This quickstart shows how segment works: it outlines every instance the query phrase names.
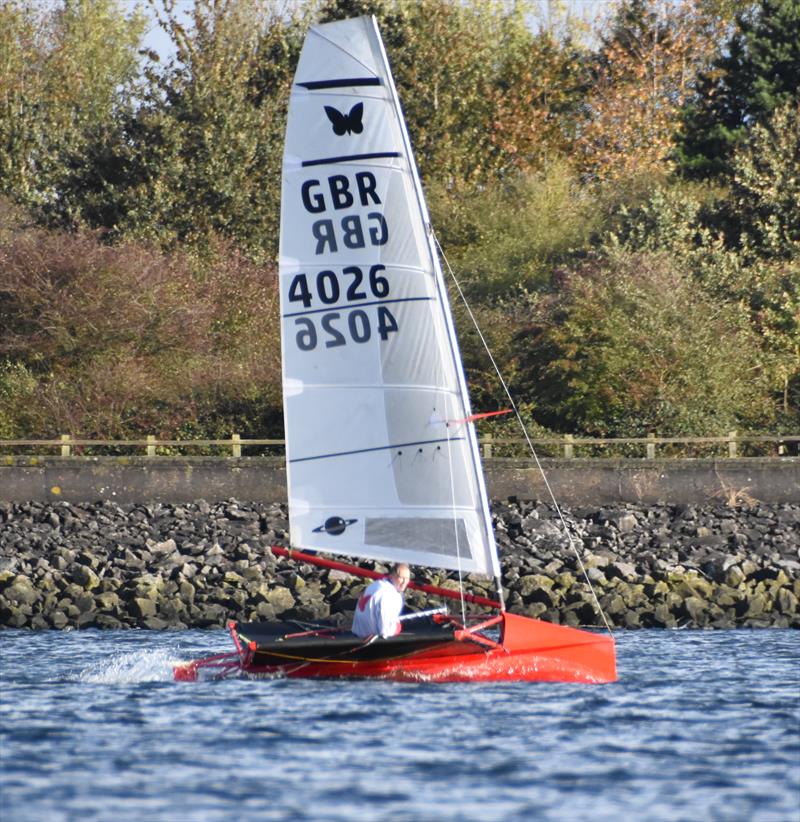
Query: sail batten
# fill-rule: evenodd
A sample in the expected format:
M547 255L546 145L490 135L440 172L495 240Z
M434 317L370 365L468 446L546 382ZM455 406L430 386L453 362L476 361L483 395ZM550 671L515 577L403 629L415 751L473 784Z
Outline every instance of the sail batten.
M357 449L345 452L331 453L290 459L289 462L293 463L349 456L376 451L384 451L388 450L446 443L465 439L462 437L453 437L451 438L442 438L430 440L423 440L406 443L398 443L376 446L369 448Z
M340 304L333 305L322 308L299 311L286 313L282 315L284 318L309 315L313 314L326 312L334 309L343 310L353 310L370 306L379 305L386 305L407 302L431 301L435 298L428 296L422 297L412 297L398 298L387 300L381 300L362 302L356 305Z
M389 151L383 152L374 152L362 154L338 156L315 159L302 161L302 166L307 167L325 165L343 164L349 162L354 163L367 160L390 158L396 158L402 156L397 152Z
M472 425L447 426L449 420L468 420L471 413L441 270L430 237L428 215L385 53L373 18L360 18L313 27L301 53L290 100L282 183L280 290L290 535L292 545L360 557L441 567L498 576L498 565Z
M362 77L358 78L351 78L309 81L301 82L296 84L308 90L321 90L350 87L355 88L363 86L374 86L381 85L381 80L377 77Z

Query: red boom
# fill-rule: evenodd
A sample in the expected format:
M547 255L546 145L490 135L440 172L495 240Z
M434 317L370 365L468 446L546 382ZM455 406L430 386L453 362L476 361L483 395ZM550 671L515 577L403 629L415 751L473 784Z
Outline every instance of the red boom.
M272 546L271 551L275 554L322 567L343 571L358 576L375 579L385 577L384 573L366 569L345 563L335 561L280 546ZM452 599L461 600L463 596L464 601L493 608L502 608L501 604L497 601L481 596L455 591L437 586L411 582L408 587L427 593Z

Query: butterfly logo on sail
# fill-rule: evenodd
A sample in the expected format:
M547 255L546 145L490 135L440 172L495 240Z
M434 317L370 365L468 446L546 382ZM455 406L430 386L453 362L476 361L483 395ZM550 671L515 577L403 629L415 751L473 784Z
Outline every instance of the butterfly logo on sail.
M338 136L343 136L345 133L350 134L360 134L363 130L363 125L362 121L363 113L363 103L359 102L354 105L346 115L342 113L332 106L325 106L325 111L332 125L334 133Z

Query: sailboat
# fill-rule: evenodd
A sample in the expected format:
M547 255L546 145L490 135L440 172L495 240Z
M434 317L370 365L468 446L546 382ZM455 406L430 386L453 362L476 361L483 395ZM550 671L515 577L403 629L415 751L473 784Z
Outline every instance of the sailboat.
M304 42L291 93L283 164L280 257L284 413L291 550L275 546L272 552L355 572L356 568L318 555L336 555L458 572L459 580L475 574L496 580L498 600L458 592L461 614L438 613L406 621L399 636L362 638L334 625L293 621L229 623L236 650L177 666L176 680L228 675L357 678L436 681L540 680L607 683L617 678L613 637L508 613L503 604L500 568L474 424L450 306L425 200L387 56L374 17L362 17L312 26ZM464 601L488 607L489 613L467 615ZM452 590L420 586L430 592L453 596Z

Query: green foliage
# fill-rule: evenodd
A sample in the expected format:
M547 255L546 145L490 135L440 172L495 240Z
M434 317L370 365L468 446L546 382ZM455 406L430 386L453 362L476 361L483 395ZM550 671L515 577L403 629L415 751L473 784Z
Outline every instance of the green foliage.
M702 190L687 186L676 186L662 185L655 188L644 202L630 205L622 204L614 220L615 226L604 238L606 245L613 247L620 245L634 251L642 250L657 251L661 250L690 252L701 246L708 247L713 241L710 231L701 224L700 216L703 205Z
M3 3L0 7L0 191L36 212L40 219L66 223L74 218L70 205L61 195L74 165L88 162L86 154L90 133L115 128L115 119L135 94L138 66L137 49L145 27L144 16L118 0L83 0L58 7L45 7L30 0Z
M620 251L594 261L564 279L559 300L546 325L531 328L527 334L524 367L530 378L529 389L538 399L536 419L545 426L611 436L642 435L649 431L673 434L713 435L741 426L767 426L774 422L776 410L772 402L757 339L744 312L734 304L719 303L698 290L690 271L664 253Z
M791 216L797 209L797 199L785 193L797 184L791 170L797 150L796 143L790 149L758 126L753 136L763 133L760 150L770 161L762 178L753 172L745 178L753 183L741 191L739 202L742 216L748 213L744 198L752 210L748 219L731 221L729 196L703 186L681 185L657 189L648 201L632 209L623 209L614 231L606 235L607 248L667 253L686 267L697 285L707 296L723 305L740 306L746 310L761 351L763 372L787 425L796 426L800 419L800 260L791 233L798 225ZM739 161L752 171L753 151L742 151ZM724 223L733 237L712 227ZM784 116L776 112L776 118L784 123ZM771 244L759 241L773 236Z
M451 290L451 301L458 334L463 364L470 390L473 407L482 411L492 411L508 407L505 390L492 361L500 368L503 380L517 401L516 388L526 377L521 371L517 355L518 343L516 338L520 324L529 320L531 315L538 315L538 307L541 299L538 295L522 292L509 301L499 300L493 306L482 303L473 304L471 317L460 298ZM482 423L481 430L490 430L494 427L506 425L506 420L497 420L490 423ZM536 397L531 397L525 406L532 408L536 401ZM491 359L486 352L486 346L491 353Z
M587 246L594 231L599 228L596 204L587 188L580 186L577 179L564 163L553 163L541 172L515 176L502 185L472 190L457 196L440 188L433 189L429 199L433 221L442 242L468 293L477 299L494 300L524 291L549 290L553 267L564 263Z
M281 156L286 106L293 68L299 49L298 25L265 11L257 0L227 0L221 3L199 0L193 8L191 26L184 25L171 4L167 2L164 23L177 49L177 58L159 73L152 65L148 71L149 83L139 107L110 131L95 134L90 161L74 172L67 197L82 204L81 215L89 225L111 229L112 237L145 239L170 249L181 243L207 250L217 237L229 238L256 260L272 259L277 253Z
M30 46L43 30L32 5L21 5L13 18L15 58L9 62L8 84L16 77L13 66L26 66L29 76L16 90L31 110L44 111L55 130L36 122L16 128L25 139L44 142L12 151L6 191L24 204L41 206L51 223L104 229L107 240L144 239L172 249L180 243L205 248L217 237L225 237L260 261L276 256L282 143L291 77L314 4L306 4L291 18L266 0L196 0L185 20L174 0L150 0L177 52L166 67L150 60L136 76L135 50L141 30L139 17L123 18L114 0L65 5L64 18L80 17L91 32L77 44L73 26ZM375 0L324 2L317 16L322 20L373 12L379 17L424 180L456 190L485 184L501 174L540 168L558 154L566 154L579 124L585 75L583 52L571 43L556 41L550 33L535 34L526 26L526 4L508 7L485 0L458 4L437 0L416 4ZM74 65L89 66L96 81L65 94L52 85L59 72L80 77L86 73ZM55 46L64 57L56 69L44 59ZM9 145L21 142L16 131Z
M6 359L0 362L0 439L12 439L25 437L28 429L19 426L19 420L23 415L25 407L34 400L37 383L36 379L23 363Z
M526 22L534 6L526 2L502 4L487 0L453 3L448 0L427 0L417 3L388 0L334 0L323 4L321 20L339 19L360 14L376 14L409 128L422 178L430 185L442 185L454 190L483 184L511 171L539 168L549 156L566 152L578 118L585 75L582 50L571 42L558 42L548 33L533 34Z
M686 176L705 178L728 172L734 149L745 140L749 128L756 124L765 124L774 110L798 99L798 78L800 74L800 0L760 0L739 15L737 29L727 43L723 44L714 65L699 80L694 98L688 102L683 115L685 131L678 144L676 155Z
M732 192L745 246L757 249L761 256L800 260L800 100L775 109L764 125L756 124L752 129L748 139L735 154L733 161L733 179Z

